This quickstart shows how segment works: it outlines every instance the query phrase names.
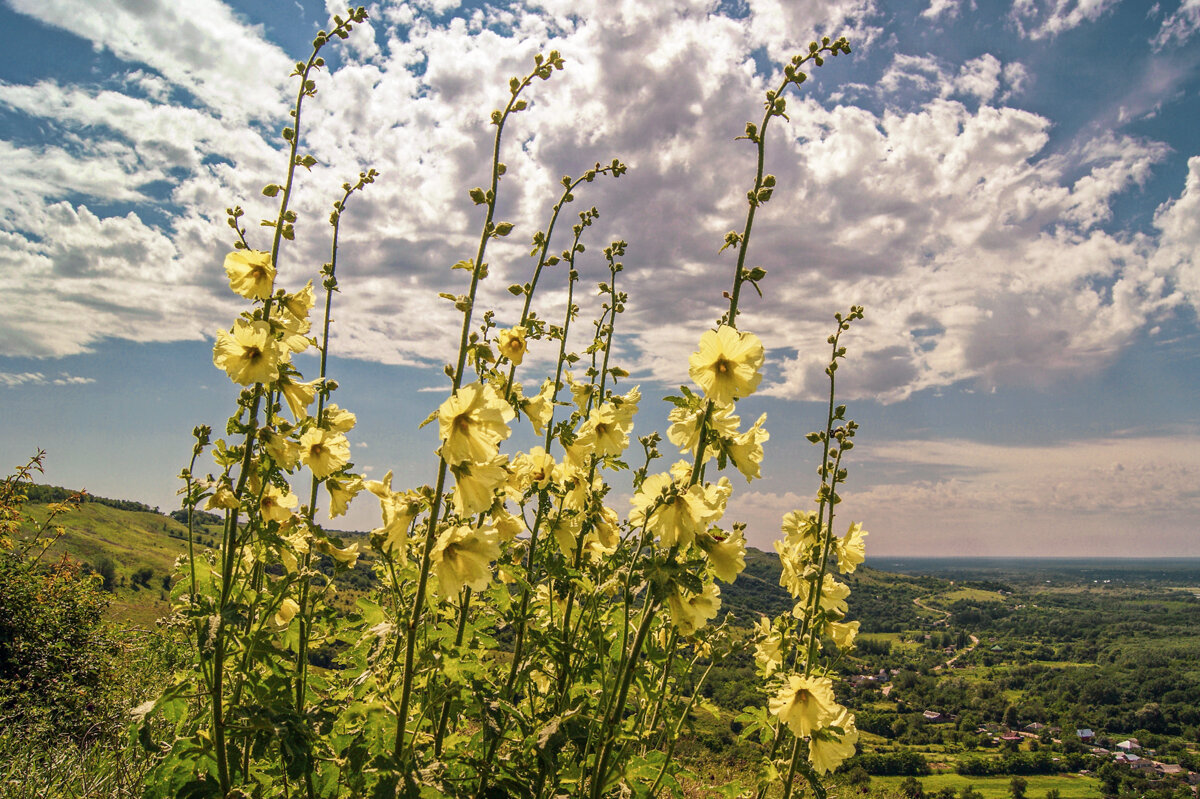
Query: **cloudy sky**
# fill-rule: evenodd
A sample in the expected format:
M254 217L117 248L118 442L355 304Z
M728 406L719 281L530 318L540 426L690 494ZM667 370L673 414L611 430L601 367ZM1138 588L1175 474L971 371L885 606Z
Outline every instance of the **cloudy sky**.
M720 312L734 261L719 250L724 232L741 227L755 152L740 136L781 62L821 35L849 37L854 51L817 69L772 128L766 163L779 185L756 225L749 263L767 268L763 297L747 296L741 326L760 334L769 351L762 392L741 405L743 421L766 411L772 437L762 480L738 486L730 516L750 522L750 542L768 548L783 512L811 502L817 457L802 436L821 424L822 369L833 312L862 303L868 317L848 335L841 394L862 426L841 513L865 522L876 555L1200 555L1200 3L1196 0L912 0L390 0L369 4L370 24L332 47L305 115L305 146L320 162L299 186L297 242L280 257L280 284L298 289L328 257L328 209L342 182L373 166L382 177L352 202L343 226L333 355L339 403L359 413L353 459L371 477L393 469L401 486L428 482L433 438L415 427L446 394L440 365L453 356L458 316L436 293L463 291L463 274L447 267L473 254L479 215L466 190L485 182L491 144L490 111L506 101L508 77L528 71L535 52L560 49L568 67L530 90L531 107L509 125L500 206L517 231L491 254L485 301L508 324L519 310L504 288L529 276L528 238L544 224L561 179L617 157L630 166L624 178L586 184L569 210L600 209L580 261L585 286L605 277L601 249L613 239L629 242L622 282L632 301L619 323L619 359L647 395L637 432L663 428L667 409L655 400L686 379L686 354ZM0 456L11 467L39 447L49 450L47 481L171 508L194 424L222 425L236 392L211 363L212 336L238 312L220 265L232 242L223 209L243 205L254 246L270 247L256 221L273 213L258 189L281 178L290 68L337 7L314 0L0 0L0 298ZM564 279L552 273L536 305L543 316L558 318ZM377 508L363 501L345 526L374 527ZM536 352L521 378L537 384L548 362Z

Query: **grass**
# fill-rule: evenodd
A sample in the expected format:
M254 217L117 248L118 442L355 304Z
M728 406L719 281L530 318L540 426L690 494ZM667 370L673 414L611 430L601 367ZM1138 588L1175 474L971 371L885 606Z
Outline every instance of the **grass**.
M1075 774L1035 775L1023 777L1027 783L1026 796L1030 799L1040 799L1051 789L1057 789L1064 799L1093 799L1100 796L1099 781L1095 777ZM957 791L968 784L986 799L997 799L1011 797L1010 785L1012 777L1007 776L985 777L970 777L953 774L936 774L919 778L927 795L949 785ZM905 777L873 777L871 781L872 788L883 787L898 789Z
M961 600L980 601L992 601L1001 602L1006 599L1005 595L998 592L974 588L958 588L958 589L942 594L937 597L940 601L951 603Z

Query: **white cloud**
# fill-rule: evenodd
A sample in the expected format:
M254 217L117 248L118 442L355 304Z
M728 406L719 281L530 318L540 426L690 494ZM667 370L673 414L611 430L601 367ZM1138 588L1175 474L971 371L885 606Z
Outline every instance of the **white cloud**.
M96 382L94 378L90 378L70 375L66 373L61 373L57 376L48 376L41 372L30 372L18 373L0 372L0 387L13 388L25 385L54 385L58 386L75 385L83 385Z
M1096 21L1119 2L1119 0L1015 0L1012 7L1011 16L1022 35L1034 40L1050 38L1071 30L1085 23Z
M1178 8L1165 17L1158 32L1152 41L1154 48L1160 50L1170 45L1181 46L1188 42L1193 35L1200 29L1200 0L1181 0Z
M185 4L161 0L132 3L119 0L90 0L84 4L74 0L8 0L13 10L62 29L109 50L122 60L152 68L177 87L194 95L200 102L234 124L277 116L284 112L280 92L292 61L276 46L264 41L261 30L241 22L220 0L191 0Z
M554 250L563 248L577 212L595 203L602 212L580 259L581 336L597 303L590 287L604 275L600 249L616 237L630 242L620 283L632 296L618 327L623 362L642 377L678 381L700 331L719 315L734 262L718 252L724 232L741 226L753 163L753 146L733 138L760 115L765 80L755 73L753 51L804 49L813 33L867 30L876 12L871 2L797 3L755 0L745 21L715 14L709 2L659 3L543 0L524 7L442 23L393 5L339 47L347 63L317 77L319 94L304 107L305 148L320 164L300 175L293 206L299 214L298 239L281 257L281 284L294 289L328 259L328 212L342 182L373 165L381 178L352 200L342 226L334 353L378 362L441 365L456 343L461 316L435 294L464 290L449 265L474 253L480 215L465 190L485 183L492 131L487 114L506 101L508 77L528 71L534 52L555 47L565 54L568 69L529 89L530 109L513 117L504 142L500 214L519 225L511 240L492 242L479 302L510 324L519 307L504 287L528 279L527 243L560 191L559 178L620 156L631 168L624 178L586 184L560 220ZM789 97L790 122L772 120L767 168L780 179L774 200L758 214L750 259L768 269L765 299L744 298L745 321L773 350L769 393L800 398L820 392L824 355L809 350L824 341L833 309L865 303L869 318L852 336L847 391L889 400L962 381L1039 383L1103 367L1194 274L1180 220L1197 192L1183 194L1179 212L1159 211L1165 255L1155 239L1105 230L1115 197L1142 182L1166 152L1161 145L1105 132L1061 153L1044 152L1053 121L1000 103L1030 79L1024 67L984 54L963 64L900 53L878 83L885 110ZM207 34L243 44L261 68L219 58L172 61L174 6L152 4L145 17L118 31L129 12L112 7L113 21L89 8L63 22L131 62L125 89L0 85L0 104L65 132L55 146L0 143L11 169L0 193L1 289L18 300L0 324L8 354L61 355L85 350L107 335L142 341L195 338L228 323L235 308L219 267L231 237L220 209L242 203L253 247L269 244L257 221L275 212L257 190L282 178L280 144L230 120L256 113L278 128L281 106L239 94L235 111L171 104L174 89L254 84L276 93L289 64L262 35L215 6L201 6ZM562 269L547 272L537 312L557 323L565 287ZM267 82L230 79L234 69L271 74ZM113 202L134 204L133 212L96 210ZM916 90L916 99L893 107L892 96ZM531 355L532 369L549 355L544 347ZM412 24L401 38L392 22Z
M921 16L928 19L937 20L944 16L949 19L953 19L957 17L961 9L962 0L930 0L928 8L921 12Z

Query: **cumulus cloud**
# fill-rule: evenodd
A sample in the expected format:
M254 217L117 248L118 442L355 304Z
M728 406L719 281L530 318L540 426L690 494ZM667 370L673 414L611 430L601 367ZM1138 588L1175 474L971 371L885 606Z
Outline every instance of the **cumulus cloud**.
M386 364L439 364L453 352L461 316L435 293L462 291L461 275L447 267L475 252L480 214L465 190L486 183L493 131L487 116L506 101L508 78L529 71L534 53L556 47L567 55L568 69L530 87L530 109L514 117L505 137L499 214L519 227L509 240L493 242L479 306L497 308L500 323L512 323L520 307L504 287L529 279L528 237L545 226L562 178L618 156L631 167L627 176L584 185L562 214L553 249L564 248L577 212L594 204L601 210L580 259L582 320L599 306L589 287L604 276L600 250L616 238L630 243L619 285L632 296L618 327L620 358L640 379L685 380L687 356L703 328L719 317L734 265L729 252L718 254L724 233L742 225L754 147L733 138L761 116L762 52L780 59L823 33L856 35L856 53L873 49L882 17L868 0L829 3L752 0L737 14L718 13L704 0L673 3L532 0L482 12L432 0L423 5L389 4L339 49L338 69L317 76L319 92L305 107L303 137L319 165L298 176L298 238L279 261L282 285L297 288L328 258L328 213L343 181L372 165L381 179L351 201L342 226L334 352ZM870 103L822 98L822 70L789 105L790 121L772 120L767 165L780 185L756 220L750 261L768 268L764 298L746 297L744 324L760 332L773 355L767 393L808 398L820 390L824 357L809 346L824 341L833 309L864 303L869 319L854 335L849 395L895 400L960 381L1035 383L1100 368L1160 309L1195 291L1185 216L1197 193L1190 187L1156 216L1158 238L1108 229L1114 200L1145 180L1167 151L1163 145L1110 131L1083 136L1073 148L1047 152L1053 120L1005 104L1032 80L1024 65L984 53L959 63L927 55L896 55L882 70ZM13 166L0 190L1 290L18 301L0 323L2 354L52 356L84 351L105 337L168 341L209 335L235 312L219 264L232 239L221 209L243 204L252 247L270 244L257 222L276 212L258 189L282 178L283 85L291 62L261 34L213 0L195 7L193 31L164 0L135 15L114 0L65 14L67 0L13 6L108 48L131 66L113 86L0 85L0 105L62 133L53 146L0 141L0 154ZM1058 4L1048 9L1026 1L1014 12L1042 27L1098 17L1105 3ZM548 270L535 311L557 323L566 287L563 270ZM958 4L932 3L944 21ZM551 353L534 348L533 367Z

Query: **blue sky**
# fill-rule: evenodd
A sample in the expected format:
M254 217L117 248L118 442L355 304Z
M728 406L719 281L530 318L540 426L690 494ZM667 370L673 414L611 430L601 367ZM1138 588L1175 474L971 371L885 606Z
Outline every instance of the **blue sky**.
M440 364L452 357L457 323L436 292L462 290L448 264L468 256L478 219L465 190L483 182L490 142L487 115L538 50L561 49L568 68L535 90L509 135L501 213L518 225L507 246L495 247L484 300L509 324L518 310L503 287L526 278L528 236L543 225L559 177L619 157L631 167L623 179L589 184L575 208L599 207L582 268L602 277L599 251L614 238L629 241L623 278L631 303L619 324L618 358L646 394L637 432L666 427L658 398L686 379L686 356L718 313L733 264L718 252L724 231L740 227L753 150L735 138L760 112L761 94L775 65L819 35L849 36L855 53L830 62L789 99L790 124L774 127L766 164L780 185L758 222L749 260L768 269L763 298L744 302L744 322L769 348L762 391L742 404L743 420L767 411L771 439L761 481L737 484L729 516L749 522L750 543L768 548L782 513L810 502L816 461L802 435L820 424L824 340L833 311L863 303L868 318L851 333L842 394L862 426L842 513L870 529L870 550L887 555L1200 555L1200 328L1200 2L915 0L678 2L393 0L370 5L371 25L333 48L306 116L309 149L320 162L300 187L298 241L281 259L280 283L299 288L327 256L327 207L341 182L372 166L382 178L353 202L344 224L333 353L339 403L358 413L353 459L372 478L394 469L398 486L427 482L434 439L416 426L445 396ZM239 311L220 266L230 243L222 209L238 202L252 221L271 213L258 188L280 178L288 70L332 12L318 1L0 0L0 26L11 34L0 62L0 454L11 467L39 446L49 451L47 481L171 508L194 424L222 425L236 391L211 364L212 337ZM374 503L361 499L344 526L365 529L377 524ZM536 349L521 378L536 385L549 360ZM553 317L564 293L552 274L542 311Z

